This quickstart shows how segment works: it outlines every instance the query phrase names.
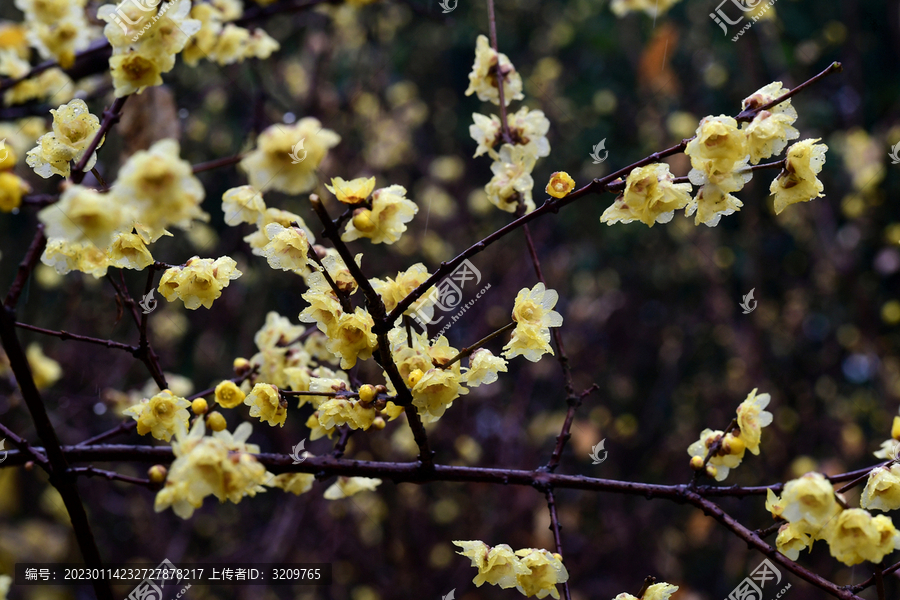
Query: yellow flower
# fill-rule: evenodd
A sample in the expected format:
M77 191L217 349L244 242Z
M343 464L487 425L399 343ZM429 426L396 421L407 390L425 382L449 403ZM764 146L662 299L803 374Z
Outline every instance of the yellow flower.
M62 374L62 369L58 362L46 356L43 352L40 346L36 343L31 343L26 350L26 357L29 364L36 387L40 390L51 386L61 378Z
M476 42L476 55L472 70L469 75L470 84L465 93L466 97L476 92L480 101L490 101L496 105L500 105L497 74L498 70L503 80L504 101L507 107L513 100L521 100L525 98L522 92L522 79L506 55L493 50L486 36L479 35Z
M750 163L757 164L761 159L782 153L788 141L799 137L799 133L792 125L797 119L796 112L789 99L769 109L759 112L752 122L744 124L742 129L746 134L749 146L750 156ZM763 106L787 93L789 89L784 89L781 82L773 82L762 88L742 102L742 109L753 109Z
M372 331L375 322L365 309L357 307L354 313L342 314L327 333L329 337L327 344L327 349L336 356L341 356L341 368L346 369L352 368L356 364L357 359L366 360L372 357L372 353L377 343L377 337Z
M187 409L191 406L190 402L184 398L173 395L170 390L164 390L148 399L143 399L140 403L125 410L123 414L127 416L132 416L137 422L137 430L140 435L145 435L149 432L154 438L168 442L176 432L179 422L186 430L189 422L190 414Z
M357 204L365 201L373 191L375 186L376 181L374 177L368 178L359 178L347 181L339 177L331 179L332 186L324 185L340 202L348 204Z
M247 185L228 189L223 195L222 202L222 209L225 214L225 223L230 226L236 226L242 223L256 223L266 210L266 206L261 194L251 186Z
M253 430L249 423L242 423L233 434L225 430L215 432L209 437L204 437L205 427L203 419L197 419L189 434L185 433L185 427L179 423L172 446L176 458L170 467L165 486L156 496L155 507L157 513L171 506L176 515L185 519L190 518L194 510L202 506L203 500L207 495L214 495L223 503L226 499L236 504L245 496L252 496L266 490L261 485L274 477L252 455L260 452L257 445L244 443Z
M891 436L893 440L900 440L900 416L895 416L892 423Z
M770 193L775 196L775 212L779 215L787 206L801 202L806 202L823 195L824 186L816 176L820 172L825 161L825 153L828 148L826 144L814 144L821 139L809 139L793 144L788 150L784 169L770 185Z
M532 191L534 183L531 173L536 163L536 155L524 146L513 146L509 144L504 144L491 168L494 175L484 188L490 202L502 210L510 213L515 212L520 202L524 202L526 214L533 211L535 206L532 196Z
M556 305L558 298L558 293L554 290L545 288L544 283L540 282L531 289L525 288L519 291L515 301L512 317L517 324L510 341L504 348L504 356L509 359L520 355L533 362L537 362L544 353L554 354L549 342L550 336L548 327L558 327L562 325L563 320L561 315L552 309Z
M530 575L530 569L521 562L509 545L501 544L493 547L489 547L481 541L453 541L453 544L463 548L463 551L457 553L471 559L473 567L478 568L478 573L472 581L479 587L486 582L505 589L517 586L519 576Z
M812 547L813 540L807 532L802 524L792 524L788 523L781 526L776 539L776 546L779 552L783 554L792 560L796 561L799 557L800 552L805 549Z
M416 263L406 270L398 273L395 279L388 278L381 280L373 277L370 281L373 288L381 297L387 312L391 312L407 296L416 288L429 278L430 274L422 263ZM415 304L403 314L414 315L420 315L429 320L433 314L433 305L427 302L421 302ZM428 296L430 289L422 297Z
M285 228L278 223L271 223L265 227L265 232L270 242L261 250L271 268L304 273L308 271L309 257L308 259L309 243L304 230L296 227Z
M540 599L549 595L558 600L559 594L556 585L568 581L568 573L561 560L546 550L542 549L526 548L515 552L516 556L520 557L520 564L529 569L529 573L518 573L516 589L527 597L535 596ZM648 600L646 595L643 600Z
M362 237L370 239L372 243L383 243L394 244L407 229L406 223L410 222L418 211L417 205L406 197L406 189L399 185L393 185L377 190L372 195L372 210L361 208L354 211L354 216L348 224L344 233L340 238L344 241L352 241Z
M642 600L669 600L672 594L678 590L678 586L673 585L665 582L661 582L650 585L643 595Z
M0 211L7 212L11 212L16 209L21 205L23 195L31 191L31 187L22 179L11 172L7 171L0 173Z
M173 267L166 270L161 277L158 289L169 302L174 301L176 297L181 299L187 309L194 310L202 306L211 308L213 301L220 297L223 289L228 286L231 281L240 277L243 273L236 269L236 262L228 256L215 259L202 259L195 257L188 260L184 267Z
M695 225L702 223L712 227L716 226L723 215L729 215L739 209L742 203L730 194L743 188L744 184L752 178L752 172L748 170L749 148L746 136L737 127L737 123L733 118L723 115L716 117L709 116L700 121L695 138L687 144L685 152L691 159L692 169L689 173L690 183L701 186L693 201L687 206L686 215L690 216L696 212Z
M0 575L0 599L6 600L8 592L12 583L12 577L7 575Z
M38 145L27 153L26 162L37 174L46 179L56 174L66 177L70 176L70 162L79 162L100 128L99 118L90 113L85 102L79 98L50 111L53 116L52 132L43 135L38 141ZM86 168L92 168L97 158L95 152L88 161Z
M257 148L245 156L240 163L241 168L247 173L252 187L262 192L273 189L290 194L299 194L307 192L315 188L317 181L315 172L326 156L329 149L337 145L342 138L333 131L324 128L319 120L311 117L301 118L295 125L272 125L260 134L257 141ZM296 162L292 155L302 160Z
M496 160L498 154L492 149L501 139L501 134L502 126L499 118L495 115L488 116L477 113L473 113L473 124L469 128L470 135L478 144L476 151L473 157L477 157L485 153Z
M276 476L268 485L280 488L288 492L298 495L302 494L312 489L315 479L315 475L310 473L284 473Z
M872 470L869 475L866 486L860 499L860 506L865 509L875 509L885 511L889 511L900 508L900 465L894 463L890 468L880 467Z
M245 404L251 407L249 415L252 417L259 417L261 421L265 422L272 426L278 425L283 427L286 420L287 412L287 403L283 401L277 388L273 385L265 383L257 383L243 401Z
M468 368L461 378L464 383L470 387L477 387L484 384L489 384L498 380L498 372L507 372L507 362L501 357L494 356L488 349L481 348L477 350L470 355Z
M163 84L161 73L165 71L155 56L146 55L136 52L129 52L125 54L114 55L109 60L110 68L113 79L116 97L122 97L132 94L141 92L148 87L155 87Z
M763 410L770 402L770 395L766 393L756 396L756 387L737 408L737 419L740 430L740 438L751 453L758 455L761 436L761 428L770 425L773 419L772 414L767 411Z
M155 262L143 239L138 234L130 233L118 233L114 238L111 244L107 249L107 255L110 266L138 270L142 270Z
M302 217L291 212L274 208L268 208L260 213L256 221L257 231L245 237L244 241L248 243L251 247L251 251L254 255L261 256L265 256L264 248L269 244L270 240L266 232L266 228L275 222L285 228L291 227L295 221L303 231L307 239L310 244L314 243L315 239L311 229L306 225Z
M53 268L60 274L65 274L74 270L89 274L98 279L106 274L109 264L106 253L90 242L78 243L69 242L63 239L58 238L49 240L41 258L42 263Z
M740 465L745 453L745 446L739 440L729 433L722 441L720 452L712 456L707 464L714 466L714 476L717 481L722 481L727 478L730 470ZM707 428L701 432L699 440L691 444L686 451L693 457L705 458L717 440L723 437L724 432L719 430L712 430Z
M122 206L109 194L102 194L95 190L78 185L72 185L63 192L58 203L43 208L38 214L38 218L45 226L45 233L48 238L64 240L75 243L87 241L104 250L111 242L116 232L124 226Z
M326 429L321 426L318 419L318 413L314 412L307 420L306 425L311 431L309 440L314 441L326 436L330 439L333 435L336 429Z
M332 429L346 424L352 429L359 429L366 430L370 428L376 417L374 408L366 408L358 401L340 398L329 398L320 404L317 411L319 423L325 429Z
M314 270L306 280L311 289L300 296L310 304L299 315L299 320L308 323L316 323L319 330L329 336L343 314L340 303L320 272Z
M224 408L230 409L244 403L245 396L244 392L232 381L226 380L218 384L215 389L215 399L218 404Z
M575 187L575 181L565 172L554 172L544 191L554 198L562 198L568 195Z
M868 560L876 564L880 563L883 558L894 550L900 548L900 534L896 530L890 518L882 515L873 518L867 511L860 509L848 509L841 512L829 530L827 539L831 555L848 566L852 566Z
M618 222L627 223L638 220L651 227L656 223L668 223L674 217L674 211L686 207L691 201L691 183L676 184L667 164L656 163L632 170L627 177L625 190L601 216L601 221L611 225Z
M821 537L823 528L842 510L835 497L832 485L821 473L808 473L798 479L792 480L785 484L781 498L773 497L771 504L779 507L781 517L791 523L796 524L802 522L808 532L815 537Z
M522 107L516 112L508 115L507 119L511 138L516 145L523 146L528 154L532 154L536 157L547 157L551 151L546 135L551 124L542 111L538 110L529 111L526 107Z
M374 491L377 486L381 484L381 480L376 478L356 477L347 477L339 476L336 482L329 487L323 495L325 499L335 500L351 496L363 491Z
M173 225L185 229L189 227L193 219L208 220L209 216L199 207L205 195L203 186L193 173L191 164L180 158L180 145L175 139L165 139L155 143L147 150L139 151L132 155L122 167L111 193L116 200L134 209L136 222L149 230L149 237L145 241L154 241L161 236L166 228Z
M211 53L211 57L215 59L220 65L225 65L232 64L239 61L243 61L250 39L250 33L247 29L228 23L219 35L216 44Z

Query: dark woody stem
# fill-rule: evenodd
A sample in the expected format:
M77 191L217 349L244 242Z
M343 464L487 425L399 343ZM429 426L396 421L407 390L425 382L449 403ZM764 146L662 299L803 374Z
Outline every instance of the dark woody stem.
M514 321L497 330L473 344L472 346L462 349L459 353L444 364L435 364L435 366L445 370L462 359L469 356L477 350L492 340L513 328L517 325Z

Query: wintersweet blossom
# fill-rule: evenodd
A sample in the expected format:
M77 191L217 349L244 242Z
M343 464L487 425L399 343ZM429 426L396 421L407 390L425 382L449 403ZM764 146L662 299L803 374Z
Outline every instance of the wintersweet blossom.
M489 349L481 348L472 353L469 358L469 364L468 369L462 374L462 381L470 387L475 387L492 383L498 380L498 372L507 372L507 363L502 357L494 356Z
M80 162L100 128L99 118L91 113L83 100L75 99L50 111L53 116L52 131L40 137L36 146L26 154L26 162L37 174L46 179L55 174L68 177L71 169L70 162ZM86 168L91 169L97 160L96 150L87 161Z
M860 500L860 506L865 509L875 509L883 511L889 511L900 508L900 464L893 464L889 467L878 467L869 473L868 479Z
M773 419L772 414L764 410L770 401L770 395L766 393L758 395L755 387L737 409L737 419L740 432L740 437L748 450L755 455L759 454L759 447L761 436L761 429L771 424Z
M11 212L19 207L22 202L23 195L31 191L31 186L26 182L12 172L7 171L0 173L0 211L7 212Z
M545 189L546 193L555 198L562 198L568 195L575 187L575 182L567 172L555 172L552 175Z
M237 504L245 496L253 496L266 490L261 485L275 478L253 455L259 453L259 446L245 443L252 432L252 425L243 422L233 433L224 430L215 432L210 436L205 436L204 419L197 419L188 434L183 426L178 427L171 447L176 458L169 470L164 488L157 493L154 509L159 512L171 507L176 515L184 519L190 518L195 510L201 507L206 496L213 495L223 502L227 500Z
M38 214L38 219L45 225L45 234L48 238L59 239L77 243L88 241L100 248L106 248L111 242L117 230L123 227L123 211L121 205L108 194L103 194L93 189L73 184L63 192L58 202L42 209Z
M271 207L265 209L259 213L256 222L256 231L244 237L244 241L250 245L252 254L259 256L265 256L264 249L271 241L266 232L266 228L275 222L285 228L293 227L292 223L296 223L299 228L303 230L305 236L310 244L315 243L315 238L311 230L300 216L292 212Z
M341 356L341 368L346 369L352 368L356 364L357 359L366 360L371 357L377 342L377 337L372 331L374 322L370 314L360 306L352 313L345 313L340 316L327 333L329 337L327 344L328 350L336 356Z
M601 217L601 221L611 225L618 222L627 223L638 220L651 227L656 223L668 223L674 217L674 211L686 207L691 201L690 193L692 188L690 183L675 183L668 165L663 163L654 163L631 171L627 177L624 191L611 206L606 209Z
M746 137L737 127L737 122L732 117L721 115L717 117L708 116L701 120L696 132L696 136L686 145L685 154L691 158L692 169L689 173L689 180L693 185L701 186L692 202L686 208L686 215L691 216L696 212L695 225L702 223L711 227L716 226L723 215L728 215L738 210L743 204L730 193L738 191L752 178L752 172L748 170L749 149Z
M416 288L429 278L430 274L422 263L417 263L409 267L406 271L398 272L396 278L387 278L383 280L376 278L370 280L373 288L381 297L387 312L391 311ZM422 301L415 303L403 314L417 315L429 320L433 317L434 306L429 302ZM434 288L430 288L422 295L425 299Z
M711 456L707 464L713 468L707 471L718 481L726 479L731 469L735 468L741 464L746 449L741 439L730 433L726 435L721 431L707 428L701 432L699 440L694 442L688 447L687 451L692 457L692 467L695 461L701 465L715 443L721 440L720 450Z
M560 597L556 585L568 581L568 573L562 562L560 555L551 553L545 549L525 548L515 552L522 566L528 568L530 572L526 574L520 573L517 577L517 590L528 597L544 598L549 595L556 600Z
M243 403L251 407L249 414L252 417L256 417L272 426L278 425L283 427L286 420L287 412L287 403L282 399L277 387L273 385L265 383L257 383L250 392L244 399Z
M193 219L206 221L210 217L199 207L205 196L205 190L193 172L191 164L180 157L180 143L173 139L164 139L155 143L147 150L142 150L133 154L120 169L118 178L111 192L112 197L122 204L133 208L135 224L139 233L146 229L145 242L154 241L164 234L167 227L173 226L188 229Z
M315 172L327 155L328 151L339 143L341 138L337 133L325 128L319 120L312 117L305 117L292 125L280 124L270 126L258 136L256 149L247 154L240 162L240 167L247 173L252 187L262 192L272 189L289 194L299 194L307 192L315 188L317 181Z
M341 237L342 241L351 241L361 238L368 238L373 244L383 243L392 244L397 241L406 230L406 224L411 221L418 211L417 205L405 197L407 190L402 186L396 184L377 190L372 193L372 209L360 208L354 211L354 216L347 225L345 231Z
M236 261L226 256L215 259L201 259L195 256L187 261L183 267L171 267L164 272L160 280L158 290L170 303L179 297L188 309L194 310L202 306L211 308L214 300L220 297L224 288L228 286L231 281L240 277L243 273L236 268Z
M761 160L781 153L787 145L788 141L799 137L799 132L792 126L798 116L789 98L767 110L760 111L750 123L745 123L742 128L747 137L751 163L756 164ZM788 93L789 89L784 89L781 82L773 82L762 88L744 100L741 107L745 110L758 108Z
M155 262L153 257L140 235L133 233L118 233L106 250L109 265L118 268L126 268L141 271Z
M886 555L900 548L900 536L889 517L882 515L874 517L864 509L848 509L842 511L828 530L827 539L831 555L846 565L851 566L861 563L867 560L878 565Z
M368 178L359 178L347 181L339 177L331 179L331 185L325 184L325 187L341 202L347 204L357 204L365 201L373 191L375 186L376 181L374 177Z
M667 12L670 7L680 0L612 0L610 7L612 11L616 16L621 17L630 12L642 11L651 17L655 18Z
M176 432L178 423L186 429L189 422L190 414L187 409L192 405L184 398L174 395L167 389L125 410L123 414L127 416L132 416L137 422L137 430L140 435L151 433L154 438L168 442Z
M477 541L453 541L454 545L461 547L463 551L457 553L471 559L471 565L479 570L473 581L477 587L487 583L506 589L518 586L518 576L530 575L530 569L520 561L511 547L505 544L489 547L483 542Z
M526 213L533 211L536 207L532 197L532 190L534 186L534 181L531 175L536 161L536 156L524 147L504 144L501 148L497 158L491 167L493 177L484 188L490 202L502 210L509 212L515 212L520 202L524 203Z
M825 161L825 153L829 148L824 144L816 144L820 139L809 139L793 144L788 150L784 168L778 176L770 185L770 193L774 195L774 205L776 214L780 214L787 206L802 202L806 202L823 195L824 185L816 176L821 171Z
M224 408L231 409L243 403L246 395L233 381L225 380L218 384L215 389L215 401Z
M256 223L266 210L266 206L261 194L251 186L245 185L226 190L222 198L222 209L225 214L225 223L230 226L236 226L242 223Z
M106 274L109 264L106 253L91 242L72 242L59 238L50 238L41 257L42 263L53 268L60 274L64 274L74 271L78 271L89 274L98 279Z
M272 487L277 487L296 495L300 495L310 490L315 482L315 475L311 473L283 473L274 477L268 485Z
M317 411L319 423L324 429L332 429L346 424L352 429L368 430L372 425L376 417L376 411L370 406L366 407L362 402L345 398L330 398L321 403L318 407Z
M503 81L504 100L507 107L513 100L521 100L525 98L522 92L522 81L521 77L506 55L495 51L491 46L486 36L480 34L476 41L476 55L472 70L469 75L470 84L465 93L466 96L476 93L480 101L489 101L499 106L498 71Z
M822 474L813 472L786 483L780 498L773 493L769 492L766 507L774 514L793 524L801 524L805 531L817 537L821 537L823 528L841 511L841 507L835 498L835 493L832 485Z
M39 344L35 343L30 343L26 350L26 358L32 373L36 388L41 390L51 386L59 380L62 376L62 368L58 362L47 356L43 352Z
M512 314L516 327L509 342L504 347L504 356L509 359L520 355L533 362L537 362L544 353L554 354L550 342L549 328L562 326L563 317L553 309L558 300L558 293L554 290L546 288L543 282L539 282L532 289L524 288L517 294Z
M776 546L779 552L783 554L792 560L797 560L801 551L812 547L814 541L802 524L787 523L780 527L776 539Z
M270 243L263 247L262 252L271 268L302 273L308 272L308 265L310 261L308 257L309 243L304 230L297 227L284 227L278 223L271 223L264 229Z
M330 500L336 500L351 496L363 491L374 491L380 485L382 481L376 478L356 477L349 477L339 476L337 480L324 492L323 497Z

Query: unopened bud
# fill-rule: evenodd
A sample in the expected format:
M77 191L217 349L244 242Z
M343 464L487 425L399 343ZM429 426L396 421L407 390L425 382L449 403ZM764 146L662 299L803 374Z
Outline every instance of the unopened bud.
M359 389L359 397L362 402L366 403L370 403L375 399L377 394L376 390L374 385L369 384L363 384Z
M150 481L154 483L161 483L165 481L167 476L167 469L165 466L157 464L148 469L148 476Z
M700 456L695 456L691 458L690 464L691 468L696 471L701 471L704 467L704 458Z
M377 416L374 420L371 426L378 430L381 430L385 428L386 424L385 420L381 416Z
M193 412L197 415L202 415L208 413L208 404L206 400L202 398L198 398L193 400L191 406Z
M222 431L226 429L227 425L226 421L224 417L221 413L215 411L206 416L206 424L209 428L211 430L215 432Z

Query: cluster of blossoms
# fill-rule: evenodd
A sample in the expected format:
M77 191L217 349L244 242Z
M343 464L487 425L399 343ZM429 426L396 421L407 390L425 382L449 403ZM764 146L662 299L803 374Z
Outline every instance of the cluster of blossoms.
M372 178L359 178L348 181L338 178L332 179L332 185L326 187L341 203L356 207L352 217L340 239L346 242L366 237L372 243L394 244L407 229L406 224L411 221L418 211L417 205L405 197L407 190L398 184L375 190L375 177Z
M673 585L665 582L659 582L648 586L640 598L626 592L618 594L613 600L669 600L672 594L678 590L678 586Z
M479 570L473 581L478 587L486 583L506 589L515 587L518 591L528 597L544 598L548 595L557 600L560 596L555 584L565 583L568 579L568 573L562 562L562 556L543 549L526 548L515 551L508 545L502 544L491 547L481 541L453 541L453 544L463 549L459 554L471 559L471 565Z
M504 132L504 125L497 115L473 114L474 124L470 126L470 135L478 144L474 157L487 153L494 161L491 167L493 177L485 187L485 191L491 203L507 212L515 212L521 203L527 213L535 209L532 193L534 182L531 174L538 158L549 156L550 148L546 135L550 124L543 112L522 107L516 112L508 115L506 126L508 133ZM521 77L506 55L495 51L490 45L486 36L481 35L477 38L475 62L469 77L470 83L465 95L476 93L480 101L489 101L499 106L500 100L498 74L503 79L503 96L506 107L514 100L524 100ZM499 151L494 149L499 145Z
M183 57L186 64L194 67L204 58L216 62L220 65L232 64L249 58L266 59L279 49L280 45L263 30L258 28L252 31L228 22L235 20L242 16L244 8L242 0L219 0L215 2L197 2L193 7L190 14L191 18L200 22L200 28L191 38L184 50Z
M772 82L744 100L742 106L745 111L757 111L753 119L739 128L736 120L728 116L708 116L701 120L695 135L686 146L684 153L690 157L692 168L688 176L689 183L677 183L666 164L656 163L633 169L626 178L624 191L602 215L601 222L610 223L640 221L650 226L671 221L675 211L684 208L686 216L695 215L695 223L715 227L723 215L729 215L739 210L743 203L731 194L740 190L752 177L751 165L782 152L789 141L800 137L793 125L798 116L789 98L766 110L758 110L788 93L779 82ZM817 143L819 139L809 139L793 144L788 150L782 171L770 186L776 213L781 213L787 206L822 196L823 186L816 176L821 171L827 146ZM691 198L692 186L700 186L695 196Z
M766 507L774 517L788 522L780 527L776 542L778 550L794 561L805 547L811 549L815 540L826 540L832 556L850 567L867 560L878 565L886 555L900 548L900 535L889 517L883 515L873 516L866 510L859 508L846 508L846 504L835 492L830 481L820 473L810 473L786 483L780 497L769 489ZM872 504L868 504L872 508L878 508Z
M86 49L95 33L95 28L88 23L85 10L87 0L15 0L15 6L24 13L28 41L40 54L43 59L56 60L62 68L69 68L74 62L76 52Z
M56 102L70 100L74 93L74 85L71 79L59 68L50 68L33 77L27 79L15 85L4 93L3 98L6 105L22 104L34 100L52 100ZM22 43L16 47L0 49L0 75L15 79L28 75L31 70L31 66L27 59L29 52L29 47L27 43Z
M704 470L710 477L714 477L718 481L723 481L728 475L730 470L739 466L747 450L758 456L760 452L761 430L772 423L773 417L771 413L764 410L770 402L770 395L765 393L757 395L755 388L738 407L735 422L727 433L719 430L704 429L699 440L690 445L687 451L691 456L691 467L698 471Z

